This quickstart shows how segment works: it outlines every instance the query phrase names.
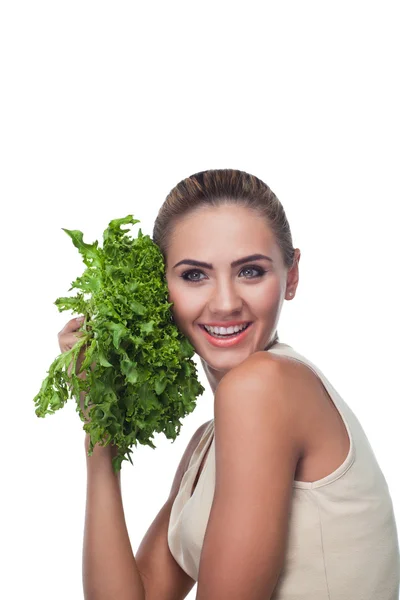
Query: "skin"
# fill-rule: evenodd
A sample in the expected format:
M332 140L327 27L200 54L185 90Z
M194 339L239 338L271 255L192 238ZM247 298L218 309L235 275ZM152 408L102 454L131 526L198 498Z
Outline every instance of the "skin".
M172 312L177 326L192 344L200 358L213 393L223 376L255 352L263 350L271 344L274 338L284 300L294 299L299 278L298 264L300 259L300 250L295 248L295 260L291 270L285 266L281 251L269 226L255 211L234 204L215 207L202 207L181 218L174 228L166 258L166 276L169 292L169 301L173 303ZM232 320L254 322L244 341L230 348L218 348L209 343L199 325ZM270 257L273 262L266 260L251 261L231 268L231 262L253 254L263 254ZM191 259L213 264L213 269L187 265L173 266L184 259ZM258 267L267 272L258 278ZM187 280L181 277L186 273Z

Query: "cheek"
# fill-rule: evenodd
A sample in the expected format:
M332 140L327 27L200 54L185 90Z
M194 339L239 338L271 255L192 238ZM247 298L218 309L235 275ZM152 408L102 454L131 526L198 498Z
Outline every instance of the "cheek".
M254 315L258 315L261 319L274 313L279 309L281 301L281 289L279 283L270 281L264 286L252 286L252 289L248 288L243 296L243 299Z
M204 299L201 294L192 288L182 285L181 282L172 282L168 284L169 293L168 301L173 303L172 309L180 319L185 319L185 316L193 315L204 303Z
M173 280L171 281L167 276L168 296L168 301L171 302L175 302L178 296L176 283L174 284Z
M270 304L270 305L274 304L281 293L281 286L278 278L272 276L267 279L254 285L243 286L243 298L250 303L263 304L263 305Z

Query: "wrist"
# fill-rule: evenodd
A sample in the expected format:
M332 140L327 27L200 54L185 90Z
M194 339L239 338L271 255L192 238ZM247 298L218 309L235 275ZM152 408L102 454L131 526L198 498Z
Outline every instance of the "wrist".
M112 459L118 454L118 447L110 443L106 446L102 446L98 444L98 443L94 445L93 452L91 456L88 455L90 444L90 435L86 433L85 438L85 451L87 459L89 460L94 457L104 457Z
M119 470L116 474L113 467L112 460L115 454L111 448L107 447L106 448L95 445L92 455L88 456L88 452L86 449L86 466L88 481L94 482L97 481L104 481L104 478L108 480L111 476L111 479L116 479L120 485L121 477L121 473Z

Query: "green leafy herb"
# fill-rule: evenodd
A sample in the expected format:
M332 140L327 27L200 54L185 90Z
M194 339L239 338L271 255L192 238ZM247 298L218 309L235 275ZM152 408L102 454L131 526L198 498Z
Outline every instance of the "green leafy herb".
M34 399L37 417L43 417L63 407L69 398L75 398L84 430L90 435L89 456L93 454L94 445L114 444L118 449L113 461L114 472L120 471L123 460L131 461L131 447L139 442L156 449L151 440L155 432L163 432L168 439L175 440L182 425L180 419L194 410L197 396L205 392L197 377L197 370L192 358L195 349L172 322L163 256L157 245L139 229L137 239L126 234L130 231L120 226L141 222L129 216L111 221L103 234L103 245L84 243L82 231L64 229L82 256L86 269L71 285L70 290L78 290L75 296L58 298L55 303L60 312L68 310L85 316L85 321L79 331L83 334L73 348L57 357L51 365L38 393ZM86 379L78 378L77 359L82 348L85 348L85 358L79 372L86 371ZM86 392L84 408L89 410L90 422L86 422L79 400L81 392ZM73 368L69 376L68 369L72 362Z

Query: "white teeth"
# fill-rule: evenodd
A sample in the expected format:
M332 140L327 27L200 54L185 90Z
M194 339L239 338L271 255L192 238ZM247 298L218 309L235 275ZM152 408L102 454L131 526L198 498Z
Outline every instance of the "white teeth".
M231 326L227 328L223 327L217 327L203 325L208 332L220 335L225 335L229 334L236 333L247 327L248 324L242 324L244 325L236 326Z

